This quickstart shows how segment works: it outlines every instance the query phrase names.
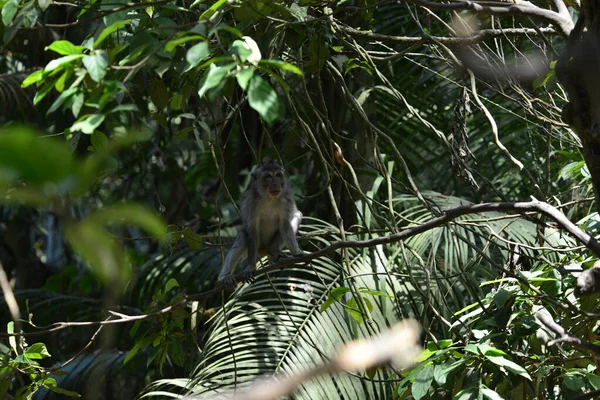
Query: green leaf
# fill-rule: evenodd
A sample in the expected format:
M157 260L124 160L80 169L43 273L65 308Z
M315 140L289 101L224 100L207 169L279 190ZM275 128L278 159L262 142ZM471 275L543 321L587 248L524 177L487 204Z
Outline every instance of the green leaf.
M94 42L94 46L93 46L95 49L111 34L120 28L132 22L130 21L132 20L120 20L122 21L117 21L113 23L109 26L104 29L98 36Z
M240 70L236 73L236 79L239 85L244 91L247 89L250 79L253 77L255 69L255 68L251 66Z
M443 385L446 381L448 376L449 376L457 369L465 364L472 359L468 356L452 363L446 363L438 365L434 371L434 378L438 384Z
M67 81L67 79L71 76L72 72L72 70L71 69L67 69L67 70L63 72L56 82L54 87L57 91L61 93L64 91Z
M76 119L78 117L85 100L83 93L81 93L76 96L75 97L71 106L71 110L73 114L73 115Z
M287 9L294 18L298 21L304 21L308 15L308 11L307 7L300 7L297 3L293 3L289 6L291 7L286 7ZM339 2L337 5L339 6Z
M192 250L196 250L197 251L202 249L203 247L203 240L202 236L192 231L189 227L185 227L184 232L183 238L184 240Z
M166 227L161 219L154 213L148 210L141 205L132 203L121 203L97 210L90 215L89 220L99 225L107 223L116 223L126 225L134 225L144 229L155 237L162 238L166 233Z
M269 3L276 3L262 0L249 0L241 2L237 7L234 8L234 13L235 19L245 24L253 21L257 21L261 19L270 14L273 10Z
M108 287L117 292L123 287L130 277L131 271L127 264L124 252L121 245L111 238L104 230L101 224L93 219L89 219L84 221L65 224L65 236L75 251L91 264L92 269L98 278Z
M50 50L55 52L61 55L75 55L83 53L84 47L82 46L77 46L73 44L67 40L60 40L54 42L45 48L46 50Z
M57 78L55 79L51 79L46 81L44 85L37 91L34 97L33 104L36 105L51 91L55 84L55 82L59 79Z
M0 203L23 205L33 207L45 207L49 206L54 202L60 199L54 195L48 195L42 188L38 188L34 186L30 186L15 188L11 186L6 186L0 183Z
M9 336L9 343L12 350L12 351L17 352L17 338L18 337L10 335L12 336ZM7 334L11 334L15 333L14 328L14 322L10 320L7 324Z
M87 115L81 120L75 123L71 128L72 131L80 131L86 134L92 134L96 129L105 119L105 114L94 114L92 115Z
M214 64L211 64L207 73L203 84L198 93L199 97L203 97L206 92L210 89L215 87L219 85L223 79L236 64L232 63L219 67Z
M311 37L309 44L309 49L308 51L310 59L304 66L313 72L317 72L321 70L324 65L326 61L330 59L330 54L328 45L322 38L317 35Z
M120 104L116 106L105 111L107 112L104 113L108 114L118 112L139 112L139 108L134 104Z
M328 308L335 302L340 300L343 295L349 291L350 291L350 289L346 287L339 287L334 289L330 292L328 297L321 307L320 306L320 311L323 312Z
M201 42L196 44L189 49L186 54L186 60L190 66L188 68L193 68L197 66L201 62L210 54L209 48L207 42Z
M1 15L2 13L2 21L4 26L7 27L13 19L18 10L19 5L19 1L17 0L9 0L3 5Z
M91 136L91 143L95 150L105 150L108 148L108 144L109 142L107 136L103 133L99 131L94 131L92 135Z
M150 97L157 109L161 110L168 106L169 102L169 94L168 89L163 80L153 78L149 83L149 87Z
M90 55L84 57L82 61L90 76L95 82L99 82L103 79L106 74L108 65L108 57L106 51L102 50L96 50Z
M37 0L38 4L41 10L44 11L52 4L53 0Z
M385 297L391 297L386 293L382 291L370 290L371 289L361 288L359 290L360 293L374 296Z
M166 52L172 52L178 45L194 40L205 40L205 37L200 35L189 35L191 36L187 36L172 40L166 43L165 48Z
M250 81L248 89L248 98L250 106L259 113L260 116L269 124L271 124L280 118L281 112L281 107L279 99L275 91L266 80L259 76L254 76Z
M563 378L563 385L568 389L573 392L580 392L582 388L586 387L585 386L585 382L582 378L582 377L571 373L567 373Z
M300 76L303 76L303 72L297 67L295 65L278 60L261 60L259 64L259 65L273 67L284 71L288 71Z
M73 391L71 391L57 387L58 386L48 386L48 389L55 393L64 395L70 397L81 397L81 395Z
M531 377L524 368L517 364L503 357L497 356L486 356L487 359L496 365L502 367L515 374L523 377L531 381Z
M484 398L492 400L504 400L502 396L501 396L495 391L488 388L484 385L483 384L480 388L480 392L481 392Z
M479 396L478 389L473 387L468 387L458 392L452 399L453 400L479 400Z
M31 73L22 83L20 87L25 88L33 84L38 82L42 76L42 75L44 71L41 69Z
M199 19L200 21L204 21L208 19L214 15L226 2L227 4L227 0L218 0L218 1L205 11L202 13Z
M430 387L431 387L434 375L434 365L430 363L423 367L416 377L412 385L411 389L412 395L415 400L419 400L427 395Z
M69 89L61 93L61 94L54 102L49 109L48 108L47 114L49 114L57 110L62 104L76 93L79 89L78 87L73 87Z
M35 343L28 348L26 349L25 354L28 358L33 359L41 359L45 358L50 357L50 353L48 352L45 344L43 343Z
M65 144L52 138L40 138L38 134L26 128L17 127L0 131L0 182L11 182L15 179L22 179L28 182L39 184L50 182L57 183L69 176L73 171L75 161L72 154Z
M589 373L585 375L593 389L596 390L600 389L600 376L596 374L592 373Z
M175 93L172 97L170 101L169 105L172 110L180 111L183 109L184 103L184 99L182 94L180 93ZM178 130L175 134L176 138L181 131L181 130Z
M141 341L136 341L135 345L133 347L128 353L123 362L123 366L124 365L128 362L142 349L147 347L147 345L146 340L139 340Z
M175 287L179 287L180 286L176 279L172 278L165 284L165 287L164 292L167 293L172 289Z
M354 318L358 323L363 323L364 319L363 310L358 306L358 301L354 296L346 302L346 310L350 316ZM368 312L372 312L373 308L372 304L367 298L362 298L363 303Z
M51 60L46 66L43 71L44 72L50 72L54 70L60 68L64 68L65 64L69 64L73 62L75 60L82 59L80 58L86 57L82 54L79 54L75 55L70 55L58 58L58 59Z

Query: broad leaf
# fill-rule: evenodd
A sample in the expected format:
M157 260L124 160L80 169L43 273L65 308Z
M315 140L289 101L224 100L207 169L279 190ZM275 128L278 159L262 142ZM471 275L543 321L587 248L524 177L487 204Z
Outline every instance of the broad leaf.
M54 42L45 48L47 50L51 50L59 54L64 55L75 55L83 53L84 47L73 45L70 41L66 40L60 40Z
M90 76L94 81L99 82L103 79L107 72L108 62L108 58L107 53L103 50L96 50L90 55L83 57L83 63Z
M259 76L254 76L250 81L248 89L248 98L250 106L259 113L260 116L270 125L281 117L281 105L278 97L275 91L266 80Z

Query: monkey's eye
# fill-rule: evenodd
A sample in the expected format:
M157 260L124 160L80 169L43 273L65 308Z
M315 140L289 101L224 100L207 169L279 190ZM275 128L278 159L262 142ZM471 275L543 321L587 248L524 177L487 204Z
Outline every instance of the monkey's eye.
M276 172L275 175L277 178L282 178L282 176L283 176L281 172Z

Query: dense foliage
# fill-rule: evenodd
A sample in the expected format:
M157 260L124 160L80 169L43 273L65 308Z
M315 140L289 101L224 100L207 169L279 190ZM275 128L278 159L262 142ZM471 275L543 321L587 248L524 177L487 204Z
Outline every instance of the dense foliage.
M600 225L594 198L593 152L579 132L586 129L573 99L567 124L560 117L567 98L559 57L580 12L595 12L587 2L541 2L460 2L347 0L87 1L2 0L0 73L0 284L3 292L2 325L7 327L0 343L0 398L49 399L80 395L86 399L173 398L183 394L210 394L244 387L260 375L292 376L327 361L343 343L379 333L403 319L414 318L423 326L422 352L413 367L402 370L386 364L355 373L327 374L302 383L292 395L298 399L480 398L557 399L589 394L600 389L594 329L599 318L595 296L575 297L576 278L598 258L594 245ZM320 254L260 274L232 291L217 285L218 274L239 222L238 200L249 185L251 167L267 155L284 165L304 217L299 233L302 250ZM579 62L578 52L566 64Z

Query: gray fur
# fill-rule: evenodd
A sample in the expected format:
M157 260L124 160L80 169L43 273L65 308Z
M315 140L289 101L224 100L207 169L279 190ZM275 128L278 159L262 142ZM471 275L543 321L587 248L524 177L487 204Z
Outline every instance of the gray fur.
M266 252L271 263L283 256L281 248L284 243L294 255L302 254L297 242L296 236L303 214L297 209L289 183L284 174L283 168L270 159L265 158L261 166L252 173L252 182L241 205L242 228L239 232L233 245L226 257L218 279L231 286L235 283L232 274L238 264L246 258L248 264L243 272L244 281L251 279L256 267L257 256L259 252Z

